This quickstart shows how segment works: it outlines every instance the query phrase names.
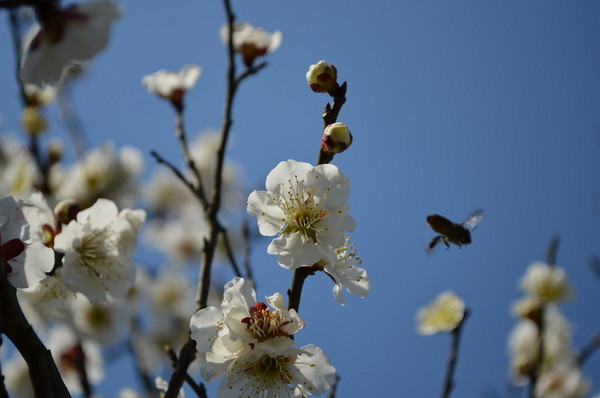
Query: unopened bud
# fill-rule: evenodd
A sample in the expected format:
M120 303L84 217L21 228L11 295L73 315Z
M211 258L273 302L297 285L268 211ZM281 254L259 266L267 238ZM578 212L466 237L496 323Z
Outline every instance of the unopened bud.
M61 223L66 225L70 223L71 221L76 219L77 215L81 208L77 201L73 199L65 199L57 204L54 209L54 213L56 217Z
M327 126L324 131L321 144L321 150L328 154L335 154L343 152L351 145L353 138L351 132L345 124L337 122Z
M35 135L47 130L47 124L44 118L39 111L38 107L34 106L27 106L23 111L21 117L22 126L26 132L32 135Z
M337 81L337 72L336 67L322 60L317 63L318 64L311 65L306 75L307 82L312 90L319 93L330 93L334 91L339 87Z

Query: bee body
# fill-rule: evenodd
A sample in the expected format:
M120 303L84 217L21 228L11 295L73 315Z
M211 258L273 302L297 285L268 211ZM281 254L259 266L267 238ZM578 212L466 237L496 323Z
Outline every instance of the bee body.
M448 249L450 247L449 242L460 247L472 243L470 230L474 230L483 216L483 210L478 210L478 211L469 216L462 224L455 223L440 215L435 214L427 216L427 223L434 231L440 234L432 239L428 247L428 250L432 250L440 241L444 243Z

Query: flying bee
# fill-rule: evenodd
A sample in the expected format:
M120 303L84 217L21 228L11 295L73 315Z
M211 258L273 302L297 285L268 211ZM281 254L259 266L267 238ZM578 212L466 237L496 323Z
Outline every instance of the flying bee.
M427 222L430 228L440 234L432 239L427 250L432 250L441 240L448 248L450 247L449 243L452 243L460 247L471 243L471 232L476 228L483 217L483 210L478 210L473 213L461 224L455 223L440 215L435 214L427 216Z

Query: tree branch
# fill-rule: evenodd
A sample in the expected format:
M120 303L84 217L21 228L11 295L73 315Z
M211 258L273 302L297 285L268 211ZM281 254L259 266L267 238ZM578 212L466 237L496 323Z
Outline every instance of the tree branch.
M444 383L443 389L441 395L442 398L448 398L455 384L453 380L458 356L460 339L461 333L462 328L466 320L469 315L469 310L465 310L463 318L461 321L451 333L452 335L452 340L451 347L449 352L448 363Z

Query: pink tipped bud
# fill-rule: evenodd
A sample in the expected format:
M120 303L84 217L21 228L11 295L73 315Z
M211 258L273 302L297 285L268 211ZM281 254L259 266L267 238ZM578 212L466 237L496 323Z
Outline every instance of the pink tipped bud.
M310 87L314 92L325 93L325 92L329 93L339 88L337 81L337 71L335 67L325 61L321 60L317 64L311 65L306 75L307 81Z
M351 133L347 126L342 123L338 122L328 125L325 129L322 138L321 147L322 151L328 154L335 154L343 152L351 145L353 138Z

